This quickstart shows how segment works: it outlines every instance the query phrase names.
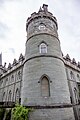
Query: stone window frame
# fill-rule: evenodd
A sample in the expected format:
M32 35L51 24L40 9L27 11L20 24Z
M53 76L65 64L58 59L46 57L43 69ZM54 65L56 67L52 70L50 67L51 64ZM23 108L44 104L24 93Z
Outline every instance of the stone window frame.
M3 101L6 101L5 97L6 93L4 91L3 93L3 98L2 96Z
M12 101L12 94L11 90L9 90L8 99L8 101Z
M11 76L11 80L13 83L14 79L14 74L12 74Z
M19 70L17 74L17 79L21 79L21 71Z
M40 29L41 31L46 29L46 25L44 23L40 23L38 27L39 31Z
M46 98L50 97L50 82L51 82L49 77L45 74L43 74L40 79L41 80L37 82L40 83L41 95L42 97ZM48 81L48 95L47 96L42 94L42 82L43 78L46 78Z
M78 89L79 97L79 101L78 99L80 105L80 82L77 82Z
M20 91L19 88L17 88L15 94L15 103L16 101L19 102L20 95ZM18 94L18 100L17 97L17 92Z
M74 87L74 91L75 101L77 105L78 103L78 91L76 87Z
M39 53L42 54L47 54L48 50L48 46L45 41L42 41L39 45Z
M80 81L80 75L78 73L77 75L77 79Z
M70 73L70 78L71 80L75 80L75 77L73 72L71 70Z
M8 76L5 80L5 86L8 85Z

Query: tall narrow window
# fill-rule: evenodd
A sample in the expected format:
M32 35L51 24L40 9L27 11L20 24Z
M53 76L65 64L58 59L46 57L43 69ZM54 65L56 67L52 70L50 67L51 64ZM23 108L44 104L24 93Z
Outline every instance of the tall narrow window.
M41 80L41 95L44 97L49 97L50 96L50 92L49 79L48 81L47 77L44 76Z
M74 89L75 101L77 105L78 102L78 92L76 88L74 88Z
M39 49L40 53L47 53L47 45L45 43L41 43Z
M8 78L6 78L5 83L5 87L8 83Z
M80 83L77 83L78 87L78 95L79 97L78 100L80 104Z
M3 94L3 101L5 101L5 91Z
M11 101L12 94L11 89L9 92L8 101Z
M17 88L16 90L15 101L19 102L19 89Z
M21 79L21 71L19 71L18 74L18 79Z
M77 76L77 80L80 81L80 77L78 73Z
M14 75L11 76L11 80L13 83L14 79Z
M70 73L71 80L74 80L74 75L72 71Z

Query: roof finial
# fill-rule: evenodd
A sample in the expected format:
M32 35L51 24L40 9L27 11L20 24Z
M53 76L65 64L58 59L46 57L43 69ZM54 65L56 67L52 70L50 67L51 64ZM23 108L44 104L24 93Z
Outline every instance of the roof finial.
M42 9L40 5L39 13L40 12L42 12Z

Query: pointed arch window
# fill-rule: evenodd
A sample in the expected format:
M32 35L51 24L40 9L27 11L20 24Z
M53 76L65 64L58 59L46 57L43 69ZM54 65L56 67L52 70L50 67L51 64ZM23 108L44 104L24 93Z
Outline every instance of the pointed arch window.
M19 71L18 74L18 79L21 79L21 71Z
M43 42L42 42L39 47L39 52L42 53L47 53L47 45Z
M19 98L20 94L18 87L16 90L15 101L19 102Z
M80 81L80 77L78 73L77 76L78 81Z
M13 83L14 79L14 75L11 76L11 80Z
M3 94L3 101L5 101L5 91Z
M45 97L49 97L50 95L50 87L48 78L45 76L43 76L41 80L41 96Z
M72 71L70 73L71 80L74 80L74 75Z
M8 101L11 101L12 95L11 89L9 92Z
M75 101L77 105L78 102L78 92L76 88L74 88L74 89Z

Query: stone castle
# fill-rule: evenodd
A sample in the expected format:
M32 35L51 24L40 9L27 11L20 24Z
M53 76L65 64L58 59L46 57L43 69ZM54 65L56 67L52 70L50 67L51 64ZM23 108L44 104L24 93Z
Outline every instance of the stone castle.
M63 56L60 45L60 41L58 35L58 27L57 20L53 15L53 14L48 11L48 5L44 4L43 5L39 10L38 13L35 12L31 14L31 15L27 20L26 26L27 36L26 47L25 51L25 55L24 57L21 53L18 60L14 59L13 64L9 63L8 67L6 69L6 65L2 66L2 56L0 53L0 102L10 102L8 101L14 102L18 101L19 102L23 105L28 107L32 107L34 108L33 112L29 115L29 120L80 120L80 68L80 62L76 63L76 62L74 58L71 60L68 54L65 56Z

